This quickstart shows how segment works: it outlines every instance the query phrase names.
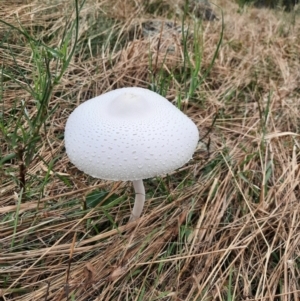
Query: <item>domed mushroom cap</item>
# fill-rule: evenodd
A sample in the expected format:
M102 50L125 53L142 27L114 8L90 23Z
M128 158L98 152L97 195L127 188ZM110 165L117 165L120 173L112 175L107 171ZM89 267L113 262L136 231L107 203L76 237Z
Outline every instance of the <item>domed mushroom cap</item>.
M122 88L104 94L89 100L77 107L68 118L65 130L65 143L67 155L72 163L80 170L96 178L111 180L138 180L152 177L170 172L180 167L191 159L197 145L199 134L196 126L189 118L162 96L149 90L141 88Z

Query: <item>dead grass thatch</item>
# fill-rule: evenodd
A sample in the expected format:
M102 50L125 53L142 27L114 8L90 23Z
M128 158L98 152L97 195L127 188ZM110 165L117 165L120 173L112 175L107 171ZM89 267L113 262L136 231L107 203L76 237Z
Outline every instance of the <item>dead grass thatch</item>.
M183 109L197 123L201 136L210 131L204 142L208 148L199 147L191 161L181 169L166 177L146 181L148 196L143 217L136 223L126 224L133 199L130 183L107 182L87 177L70 164L64 150L63 136L65 121L75 106L89 98L115 88L135 85L149 88L162 74L170 80L167 95L171 102L186 88L181 76L184 57L181 35L177 33L162 35L163 29L150 37L143 36L141 26L146 20L167 20L147 11L140 1L94 1L88 0L82 8L78 47L70 65L51 98L50 107L56 109L47 121L46 130L41 132L42 141L27 171L30 193L26 202L21 202L17 182L20 161L14 158L2 165L0 172L0 299L5 300L196 300L300 300L300 131L300 24L298 19L291 20L291 15L265 9L251 9L239 14L236 4L228 0L216 1L224 10L224 39L212 71ZM53 46L58 44L63 34L65 21L73 10L73 1L29 1L0 2L0 18L17 26L21 24L31 33ZM24 99L30 116L36 112L34 99L16 83L9 80L3 83L2 104L4 119L17 114L20 101ZM5 51L0 53L3 69L19 65L31 80L33 75L31 53L25 41L12 31L7 40L15 54L15 60ZM214 22L203 22L200 42L203 46L201 77L211 62L220 36L221 19ZM113 197L117 204L110 207L100 205L90 208L86 207L86 198L97 189L108 192L106 199ZM1 140L1 157L11 154L12 149L2 135ZM8 29L1 24L0 35L4 36ZM5 124L11 132L15 125ZM196 60L191 53L191 64Z

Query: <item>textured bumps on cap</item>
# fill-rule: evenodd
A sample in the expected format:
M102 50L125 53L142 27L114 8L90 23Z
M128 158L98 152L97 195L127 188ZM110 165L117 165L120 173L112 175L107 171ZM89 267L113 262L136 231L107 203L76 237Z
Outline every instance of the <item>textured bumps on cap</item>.
M104 94L89 100L77 107L68 118L65 131L65 143L67 155L72 163L80 170L96 178L111 180L138 180L152 177L170 172L180 167L191 159L197 145L199 134L196 126L189 118L163 97L156 93L142 88L122 88Z

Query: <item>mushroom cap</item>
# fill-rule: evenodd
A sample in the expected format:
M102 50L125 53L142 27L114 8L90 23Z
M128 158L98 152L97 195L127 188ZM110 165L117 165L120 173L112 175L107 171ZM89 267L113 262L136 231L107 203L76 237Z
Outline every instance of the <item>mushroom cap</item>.
M78 106L70 115L67 121L65 131L65 145L67 154L71 162L79 169L92 177L110 180L138 180L152 177L170 172L180 167L191 159L198 143L199 135L196 125L184 114L166 99L158 94L146 89L134 87L117 89L91 99Z

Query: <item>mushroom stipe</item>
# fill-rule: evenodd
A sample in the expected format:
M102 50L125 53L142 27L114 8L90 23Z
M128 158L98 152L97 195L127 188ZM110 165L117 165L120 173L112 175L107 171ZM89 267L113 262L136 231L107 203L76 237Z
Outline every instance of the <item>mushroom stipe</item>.
M134 221L140 217L144 206L145 198L145 189L143 183L144 179L168 173L180 167L190 160L196 148L199 138L199 133L195 124L184 114L165 98L154 92L142 88L133 87L117 89L91 99L78 106L70 115L67 121L65 131L65 143L67 155L72 163L79 169L92 177L109 180L122 181L133 181L135 193L135 201L130 220Z

